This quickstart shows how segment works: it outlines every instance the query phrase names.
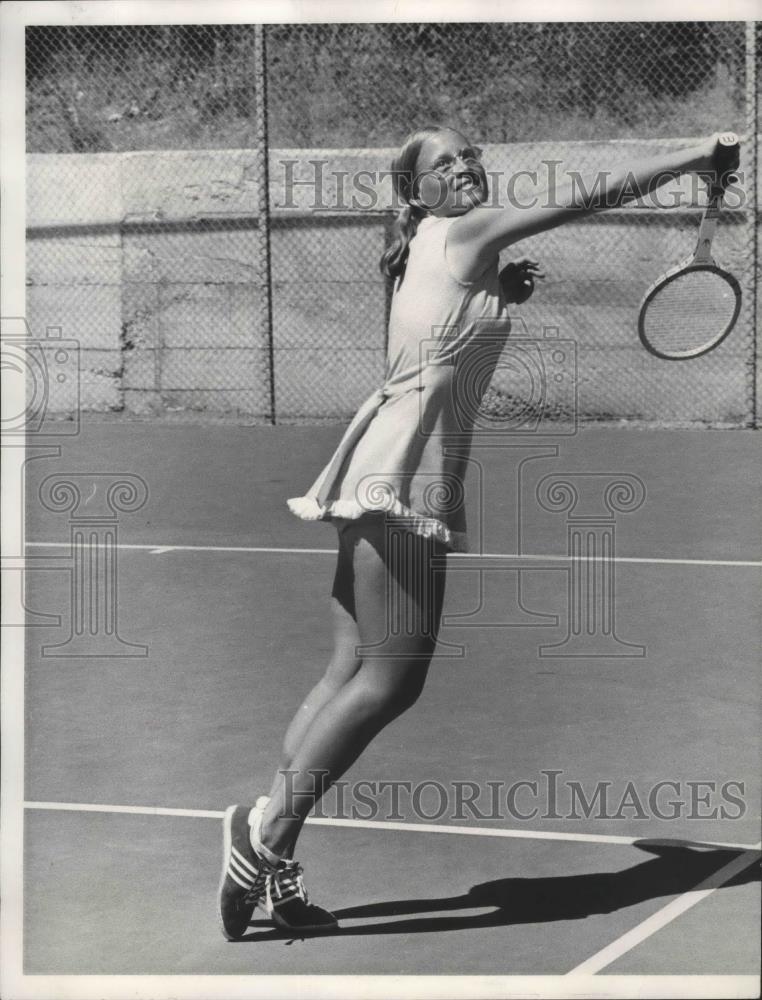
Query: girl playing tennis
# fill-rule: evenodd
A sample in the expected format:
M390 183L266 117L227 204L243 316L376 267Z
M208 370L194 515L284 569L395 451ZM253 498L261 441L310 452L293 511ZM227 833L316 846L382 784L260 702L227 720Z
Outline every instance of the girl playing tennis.
M465 364L479 349L479 332L500 321L507 335L506 302L525 299L539 273L537 262L527 258L517 261L500 287L498 253L522 239L649 192L684 173L732 170L739 161L721 162L717 135L698 145L610 173L595 204L585 203L581 192L595 190L593 182L559 188L530 208L487 206L488 186L479 151L454 129L428 126L409 135L393 165L393 186L401 205L395 239L382 258L382 270L395 281L389 324L389 342L385 383L361 406L329 462L306 495L287 502L299 518L334 521L338 531L338 556L331 603L335 649L325 674L309 694L286 731L282 760L268 797L261 797L255 806L231 806L225 813L223 873L218 898L223 933L230 940L242 938L259 903L277 926L297 933L335 927L333 914L309 902L293 850L306 817L325 791L348 770L375 736L419 698L436 644L445 586L445 553L467 548L463 488L471 428L457 404L471 395L467 372L477 369L483 386L484 367ZM397 627L400 609L404 609L404 627Z

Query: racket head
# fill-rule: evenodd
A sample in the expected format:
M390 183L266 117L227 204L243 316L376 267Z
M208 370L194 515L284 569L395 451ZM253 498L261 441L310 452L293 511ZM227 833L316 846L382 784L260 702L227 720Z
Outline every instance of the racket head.
M715 263L698 263L684 262L658 280L647 292L641 305L638 320L638 332L642 345L653 355L665 360L687 360L699 357L718 347L731 332L738 318L741 306L741 288L736 278Z

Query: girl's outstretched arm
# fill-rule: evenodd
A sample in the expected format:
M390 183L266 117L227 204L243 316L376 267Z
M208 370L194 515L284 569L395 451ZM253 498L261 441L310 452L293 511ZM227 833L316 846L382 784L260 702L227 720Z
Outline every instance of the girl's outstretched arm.
M729 163L717 163L719 133L700 144L630 165L622 165L612 170L562 185L551 192L541 193L533 207L510 206L506 208L475 207L454 221L448 236L448 249L451 258L461 275L474 277L503 249L520 240L559 226L569 221L642 197L684 173L733 170L737 165L737 150Z

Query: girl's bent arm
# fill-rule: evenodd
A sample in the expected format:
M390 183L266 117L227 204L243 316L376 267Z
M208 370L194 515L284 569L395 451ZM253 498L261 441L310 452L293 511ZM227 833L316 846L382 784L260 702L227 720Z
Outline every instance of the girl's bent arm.
M455 220L448 236L449 251L460 273L467 277L476 277L501 250L522 239L559 226L571 220L642 197L683 173L712 170L717 139L713 138L699 145L636 163L630 167L623 165L610 172L566 183L552 192L542 192L533 207L492 208L479 205Z

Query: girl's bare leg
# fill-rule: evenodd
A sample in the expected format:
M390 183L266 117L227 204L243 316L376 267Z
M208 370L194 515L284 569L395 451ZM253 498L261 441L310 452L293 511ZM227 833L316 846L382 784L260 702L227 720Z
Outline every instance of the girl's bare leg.
M262 824L262 842L276 854L282 854L292 845L315 801L346 771L380 730L414 703L422 689L436 642L444 593L444 573L430 573L431 556L444 554L441 546L432 540L400 530L393 545L387 545L384 518L352 522L342 533L342 539L351 547L354 582L354 606L361 644L384 643L374 654L366 654L356 671L324 703L305 730L290 764L289 783L279 773ZM390 608L404 609L402 627L390 628Z
M331 599L331 613L334 645L332 655L324 675L309 693L291 721L284 739L281 761L270 792L271 797L275 793L283 771L290 769L298 748L316 715L358 671L361 661L356 651L361 641L354 608L354 591L352 555L352 546L340 529L338 556Z

